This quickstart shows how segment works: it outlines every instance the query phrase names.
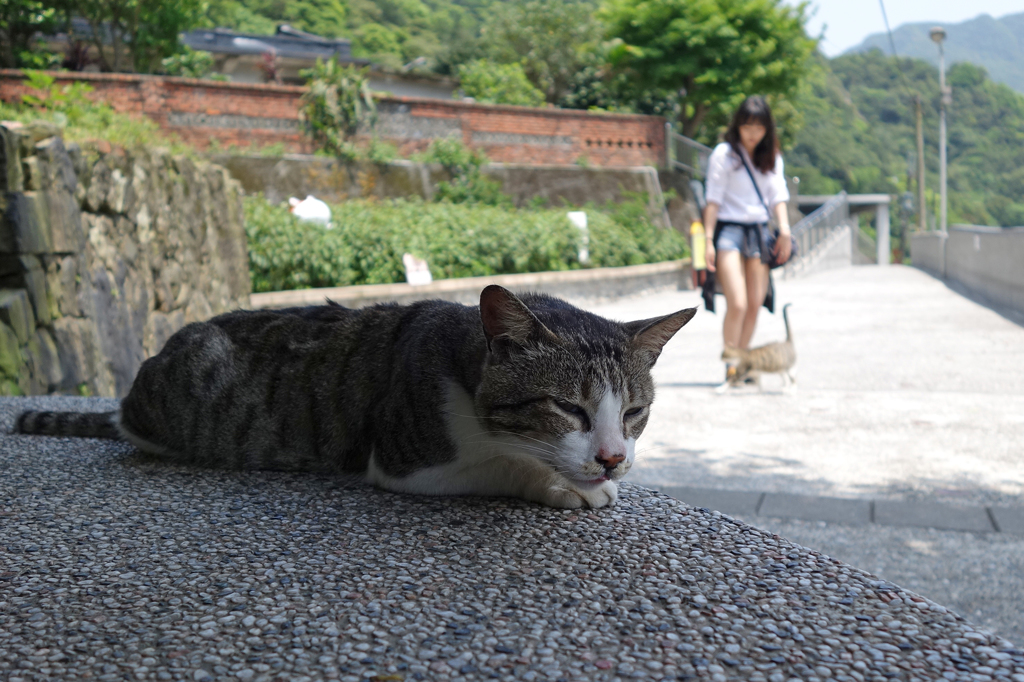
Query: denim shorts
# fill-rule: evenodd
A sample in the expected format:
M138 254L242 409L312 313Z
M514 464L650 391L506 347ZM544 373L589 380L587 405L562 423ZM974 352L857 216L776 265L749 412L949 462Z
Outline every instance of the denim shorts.
M716 247L717 251L739 251L744 258L761 258L760 245L752 226L748 228L740 224L724 223L719 232ZM761 231L761 242L767 246L769 239L768 225L764 224L755 226Z

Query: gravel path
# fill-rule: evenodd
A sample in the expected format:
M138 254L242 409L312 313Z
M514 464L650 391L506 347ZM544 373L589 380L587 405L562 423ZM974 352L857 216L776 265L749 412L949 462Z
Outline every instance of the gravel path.
M511 500L441 499L393 495L351 481L280 473L247 473L185 469L146 459L121 443L0 435L0 680L132 679L229 680L601 680L629 679L858 680L1024 680L1024 654L1005 641L974 628L938 604L770 533L632 485L624 485L617 507L589 512L559 511ZM29 407L105 409L109 401L58 398L0 400L0 426L9 429L14 412Z

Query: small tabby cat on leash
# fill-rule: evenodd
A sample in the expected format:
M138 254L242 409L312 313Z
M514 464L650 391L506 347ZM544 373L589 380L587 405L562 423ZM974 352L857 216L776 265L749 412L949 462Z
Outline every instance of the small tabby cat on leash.
M791 304L787 303L782 309L786 332L786 340L767 344L759 347L747 350L732 348L724 348L721 359L727 363L727 381L718 387L719 392L729 387L741 386L750 379L761 389L761 375L765 373L779 373L783 378L785 388L796 383L791 371L796 361L796 356L788 313Z
M557 508L603 507L617 500L617 483L633 464L635 442L647 423L655 391L650 372L665 343L696 314L695 307L652 319L620 324L581 310L560 299L536 294L517 296L495 284L482 290L479 308L440 301L350 309L335 304L279 310L235 311L177 331L158 355L145 361L119 411L106 413L28 412L18 417L18 433L126 439L142 450L176 462L237 468L363 473L370 482L392 491L437 495L515 496Z

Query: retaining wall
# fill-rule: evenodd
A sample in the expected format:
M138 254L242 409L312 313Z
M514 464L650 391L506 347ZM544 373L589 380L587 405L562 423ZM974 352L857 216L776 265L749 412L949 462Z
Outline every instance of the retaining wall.
M156 353L168 338L184 324L247 305L250 286L240 187L223 168L156 151L126 151L101 142L91 146L65 145L51 125L0 127L0 197L0 394L82 393L110 397L125 395L142 360Z
M482 104L423 98L379 97L379 120L374 133L398 143L403 157L426 148L433 139L453 137L483 151L496 163L569 164L585 162L595 166L622 166L665 165L665 119L652 116L590 113L585 111ZM49 72L58 83L85 82L94 88L93 97L111 104L117 111L144 114L198 148L205 150L214 139L222 146L236 145L242 148L281 143L291 152L312 152L300 129L299 102L306 88L298 86L234 83L147 75ZM0 69L0 100L15 101L30 91L20 70Z
M428 199L432 196L438 183L451 178L440 165L430 165L401 160L386 164L366 162L346 163L333 159L308 155L289 155L282 157L225 154L212 157L214 162L225 167L249 194L262 193L271 203L280 203L292 196L303 198L311 194L329 203L339 203L352 198L373 196L380 198L418 196ZM525 206L542 198L549 206L581 206L591 202L600 205L610 201L622 201L630 193L645 193L652 199L652 216L661 219L661 205L656 206L658 193L673 190L674 194L667 203L671 224L678 229L686 228L699 214L689 186L690 176L676 171L658 171L652 167L610 168L585 168L578 166L530 166L514 164L489 164L482 169L484 174L501 183L503 192L511 196L516 206Z
M911 242L912 264L935 275L957 283L988 301L1024 314L1024 227L1007 228L955 225L945 234L936 232L913 235Z

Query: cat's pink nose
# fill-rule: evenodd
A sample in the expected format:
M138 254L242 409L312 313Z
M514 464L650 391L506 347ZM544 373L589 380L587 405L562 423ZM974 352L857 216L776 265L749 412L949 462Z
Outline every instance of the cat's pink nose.
M597 462L607 469L613 469L620 463L625 460L625 454L611 454L601 449L595 457Z

